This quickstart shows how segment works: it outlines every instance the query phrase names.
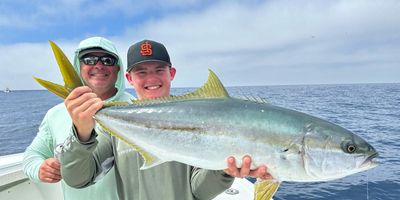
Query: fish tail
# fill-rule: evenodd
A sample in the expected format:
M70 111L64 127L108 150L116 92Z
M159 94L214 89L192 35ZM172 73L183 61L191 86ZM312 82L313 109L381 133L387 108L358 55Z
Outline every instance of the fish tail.
M268 200L272 199L272 198L278 189L280 185L280 182L270 179L272 180L264 180L258 179L256 183L255 182L254 195L254 200Z
M63 52L54 42L50 41L49 42L50 44L57 62L64 81L64 86L45 80L35 77L33 77L38 83L50 91L64 99L68 96L71 91L75 88L83 85L81 80L79 76L75 70L73 66Z

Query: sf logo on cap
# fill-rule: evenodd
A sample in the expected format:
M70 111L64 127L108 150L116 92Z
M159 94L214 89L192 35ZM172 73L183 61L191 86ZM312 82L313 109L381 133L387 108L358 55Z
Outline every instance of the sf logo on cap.
M151 44L147 41L142 44L141 45L141 50L140 52L142 56L151 56L152 54L152 48Z

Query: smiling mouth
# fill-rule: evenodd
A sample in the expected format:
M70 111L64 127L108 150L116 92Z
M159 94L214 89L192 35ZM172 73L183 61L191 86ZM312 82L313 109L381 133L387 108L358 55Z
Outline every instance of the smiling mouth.
M150 90L155 90L161 88L161 85L154 85L152 86L145 86L145 89Z
M99 77L108 77L109 75L110 74L98 73L91 73L90 76Z

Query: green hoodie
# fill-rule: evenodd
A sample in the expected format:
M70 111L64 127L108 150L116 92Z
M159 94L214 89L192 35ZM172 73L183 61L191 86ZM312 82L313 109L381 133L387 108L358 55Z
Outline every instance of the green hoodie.
M65 107L64 103L61 103L48 110L39 128L39 131L30 146L28 146L24 154L23 167L24 173L32 180L36 182L40 182L39 175L38 177L40 166L43 161L50 157L54 157L54 149L58 144L62 144L70 134L72 125L72 121ZM65 184L64 179L61 182L65 200L70 200L106 199L117 199L115 176L114 168L112 168L105 177L97 181L97 184L83 189L75 189ZM125 92L124 72L122 60L112 42L102 37L93 37L81 41L75 52L74 61L74 68L80 75L80 62L78 56L80 51L90 48L98 47L113 53L117 55L120 68L115 86L118 90L117 94L105 101L128 101L134 97Z

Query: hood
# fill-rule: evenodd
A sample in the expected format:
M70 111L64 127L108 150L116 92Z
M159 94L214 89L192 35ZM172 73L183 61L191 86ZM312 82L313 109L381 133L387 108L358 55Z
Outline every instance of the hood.
M78 74L80 74L80 65L79 56L78 58L79 52L80 52L85 49L97 47L106 50L115 54L118 56L118 64L120 67L120 69L118 73L118 77L115 86L118 90L117 94L114 96L106 100L107 101L112 101L118 99L122 95L124 95L125 89L124 73L125 71L123 66L122 59L119 54L115 46L112 42L105 38L101 37L91 37L80 42L80 43L74 54L74 67Z

